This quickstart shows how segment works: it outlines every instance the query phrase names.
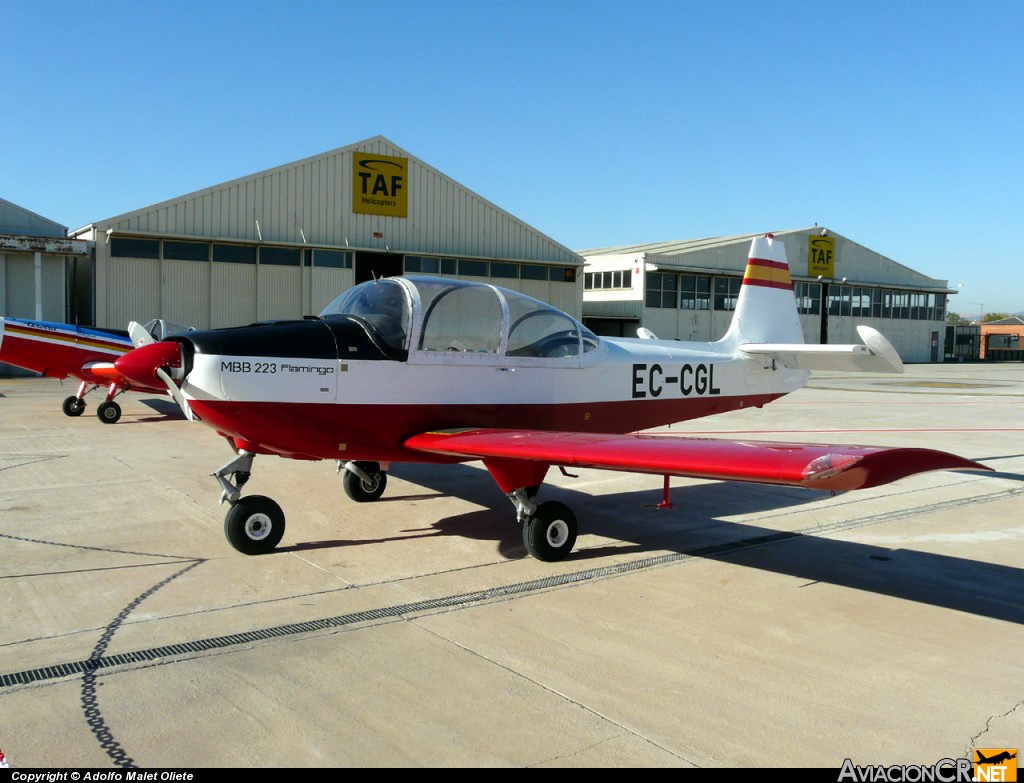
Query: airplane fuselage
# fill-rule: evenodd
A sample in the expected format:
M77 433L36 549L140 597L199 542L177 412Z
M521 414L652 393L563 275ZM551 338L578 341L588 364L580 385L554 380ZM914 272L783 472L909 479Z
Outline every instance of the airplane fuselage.
M455 352L411 352L404 361L299 356L196 354L183 391L197 417L223 434L243 442L248 450L317 459L349 459L383 461L422 461L424 454L403 448L404 440L420 432L465 428L520 428L601 433L626 433L751 406L759 407L805 384L807 373L772 367L771 361L717 353L711 344L604 338L598 348L581 356L554 358L494 356Z
M88 365L93 362L112 362L133 348L127 333L49 322L5 317L0 320L0 361L62 380L70 376L93 383L105 383L104 379L91 373Z

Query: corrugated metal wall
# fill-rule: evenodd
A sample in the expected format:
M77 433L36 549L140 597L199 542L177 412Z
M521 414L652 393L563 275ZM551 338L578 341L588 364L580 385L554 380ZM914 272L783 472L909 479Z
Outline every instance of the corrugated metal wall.
M450 179L380 136L375 138L102 221L79 232L79 238L96 240L96 322L101 326L124 328L128 321L160 317L201 328L235 325L266 319L295 318L318 313L340 293L355 284L355 270L309 266L309 252L302 267L111 257L110 236L241 241L252 245L285 244L300 248L319 247L351 251L545 263L558 269L552 281L497 279L491 281L546 301L576 316L581 316L582 281L561 282L561 268L582 266L578 255ZM408 218L353 213L353 170L356 154L401 157L408 160Z
M348 247L394 252L461 255L470 257L540 261L579 265L579 256L380 137L367 141L201 191L104 221L103 228L155 235L171 235ZM408 158L408 218L352 213L353 155L359 152Z
M35 309L35 275L33 254L0 252L0 266L4 267L0 275L0 291L3 295L0 301L4 311L0 314L18 318L33 319L37 317ZM65 278L63 257L42 255L41 259L42 295L42 320L65 322Z

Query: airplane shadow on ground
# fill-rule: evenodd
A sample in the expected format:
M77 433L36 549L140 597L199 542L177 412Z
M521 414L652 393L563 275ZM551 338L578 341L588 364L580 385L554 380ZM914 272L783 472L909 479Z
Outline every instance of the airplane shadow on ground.
M169 419L176 419L185 420L185 415L179 407L176 402L170 399L154 398L147 398L139 400L159 415L142 418L125 419L125 423L138 423L158 421Z
M651 489L597 496L563 486L545 485L538 500L559 500L572 508L580 521L580 535L592 534L628 543L577 550L564 562L576 564L615 555L671 552L705 560L715 560L791 576L813 583L831 584L1024 625L1024 569L938 554L844 541L817 535L727 521L721 517L762 512L783 519L787 509L823 498L827 493L797 488L729 482L712 482L672 488L673 509L656 509L663 496L659 477L641 475L636 479ZM426 522L428 506L424 505L425 524L409 537L456 536L496 542L500 553L511 560L527 557L513 509L484 470L466 465L405 465L392 465L392 476L445 495L458 497L487 508ZM281 548L277 551L375 543L369 539L360 541L324 541ZM395 493L380 502L420 501L428 505L431 494L419 493L405 496Z

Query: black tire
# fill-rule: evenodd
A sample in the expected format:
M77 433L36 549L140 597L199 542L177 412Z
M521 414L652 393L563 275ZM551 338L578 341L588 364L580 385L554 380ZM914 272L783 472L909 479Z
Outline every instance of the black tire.
M359 462L359 467L372 479L368 483L350 471L346 470L343 477L343 487L349 498L356 502L372 502L378 500L384 493L387 483L387 474L380 469L379 463Z
M62 405L63 412L66 416L73 417L81 416L85 409L86 405L85 401L75 396L69 396L63 400Z
M120 419L122 411L120 407L116 402L110 401L105 401L97 407L96 414L100 421L106 424L111 424L115 423Z
M285 529L285 516L279 505L268 497L256 495L241 498L230 508L225 518L225 534L230 544L238 551L247 555L259 555L272 551L282 539Z
M577 523L574 515L568 507L558 501L549 501L539 505L532 517L526 520L523 527L523 541L528 553L537 559L546 562L555 562L564 559L571 553L577 537Z

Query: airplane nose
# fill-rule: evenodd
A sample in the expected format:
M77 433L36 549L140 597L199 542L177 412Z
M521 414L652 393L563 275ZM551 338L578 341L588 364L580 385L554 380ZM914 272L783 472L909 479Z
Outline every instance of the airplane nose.
M115 361L114 366L119 373L134 383L142 386L163 388L164 382L157 374L159 368L170 368L172 377L179 374L183 364L180 344L176 342L154 342L129 351ZM172 372L179 369L179 373Z

